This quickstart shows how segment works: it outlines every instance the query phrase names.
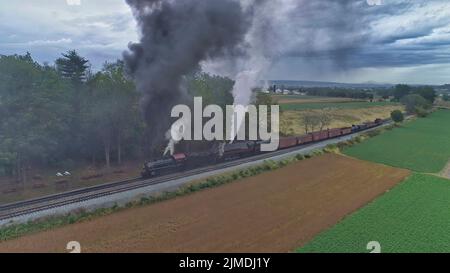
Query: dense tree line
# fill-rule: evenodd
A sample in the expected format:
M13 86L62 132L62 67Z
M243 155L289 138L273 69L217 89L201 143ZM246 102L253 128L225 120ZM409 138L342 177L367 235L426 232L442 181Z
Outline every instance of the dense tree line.
M392 97L396 101L400 102L403 97L410 95L419 95L425 99L430 103L434 102L437 96L437 93L432 86L418 86L416 87L404 84L399 84L392 88L378 90L377 94L385 98Z
M374 94L372 92L368 91L354 89L338 88L308 88L306 91L307 94L311 96L315 96L336 97L348 98L357 99L372 99L374 98Z
M427 86L421 86L415 87L403 84L398 84L394 88L385 90L383 91L382 95L388 97L392 96L394 101L400 102L405 105L406 112L410 114L416 114L422 117L427 115L432 107L432 105L437 97L437 93L433 87Z
M14 176L19 181L26 181L30 168L53 168L70 169L87 164L99 165L109 167L113 164L121 164L124 159L145 158L151 151L146 142L146 134L151 128L151 124L146 124L142 118L140 106L140 96L132 80L127 76L123 62L105 63L102 70L94 73L90 69L89 61L74 51L69 51L56 60L54 65L42 65L33 60L30 54L6 56L0 54L0 175ZM199 72L186 78L190 95L202 95L206 103L230 104L234 101L231 92L234 83L231 80Z

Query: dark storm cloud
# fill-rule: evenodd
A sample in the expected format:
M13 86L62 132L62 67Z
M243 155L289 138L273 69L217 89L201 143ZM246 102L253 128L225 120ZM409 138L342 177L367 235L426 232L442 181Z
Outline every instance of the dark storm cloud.
M289 14L289 25L285 28L291 36L283 35L288 38L284 43L290 44L290 49L284 57L302 58L310 61L316 58L329 60L335 64L336 68L345 69L380 66L402 66L449 62L448 56L450 41L450 30L443 30L440 34L439 29L450 26L450 4L443 0L419 1L385 0L382 6L369 6L366 1L346 1L317 0L315 1L299 1L297 6Z
M255 12L265 3L281 3L265 11L264 20L260 22L259 40L266 41L262 46L262 51L289 65L288 59L303 59L307 69L313 61L327 59L323 63L326 67L331 59L335 65L334 69L348 69L364 67L372 67L413 66L436 63L449 63L450 39L449 35L450 19L450 0L384 0L382 6L370 6L363 0L348 1L344 0L238 0L242 2L260 3L255 8ZM0 38L0 54L24 53L29 50L37 60L52 62L63 52L72 49L78 49L84 56L89 56L95 69L99 69L105 60L114 60L120 57L128 42L137 40L135 22L125 1L110 0L82 1L82 5L77 7L65 5L65 1L36 0L24 10L25 1L10 1L0 9ZM275 14L277 10L289 2L294 4L292 9L282 16ZM280 55L276 44L288 45L288 50ZM297 70L302 61L298 61L295 66L291 66L285 70ZM134 5L149 5L138 1L132 1ZM166 0L170 2L183 2L183 0ZM322 73L317 69L316 74Z
M440 0L432 0L428 1L392 1L385 1L385 5L376 8L368 13L368 17L371 23L370 36L368 42L365 47L353 56L352 61L355 67L366 67L415 66L429 64L441 64L450 62L449 55L450 36L448 28L450 25L450 5L448 1Z

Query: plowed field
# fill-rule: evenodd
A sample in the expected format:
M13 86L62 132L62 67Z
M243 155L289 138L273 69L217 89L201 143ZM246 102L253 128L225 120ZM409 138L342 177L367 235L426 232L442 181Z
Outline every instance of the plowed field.
M345 216L363 206L410 175L408 171L384 166L336 155L329 154L308 160L302 161L284 168L223 186L148 206L130 209L89 221L75 224L1 243L0 252L64 252L68 241L77 241L81 243L82 252L289 252L311 240L313 236L335 224Z

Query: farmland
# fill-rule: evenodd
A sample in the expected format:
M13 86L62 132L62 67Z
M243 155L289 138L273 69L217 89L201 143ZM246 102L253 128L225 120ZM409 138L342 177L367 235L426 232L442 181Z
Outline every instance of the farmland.
M397 184L409 175L408 171L393 168L332 154L328 154L301 161L275 171L244 179L233 183L147 206L124 210L110 215L0 243L0 252L64 252L67 241L81 241L83 252L289 252L311 240L318 233L331 227L348 214L355 211Z
M348 127L352 125L374 120L377 118L388 118L393 110L402 110L405 108L400 104L388 102L370 102L363 100L359 100L348 98L322 97L298 95L272 95L272 99L280 105L281 112L280 123L280 130L283 135L302 135L306 133L303 118L305 115L316 114L325 114L330 118L330 122L328 128Z
M331 108L321 109L293 111L283 111L281 114L281 125L280 123L282 133L286 135L300 135L305 134L305 130L303 122L303 116L307 114L315 113L319 114L325 112L331 119L329 126L331 128L347 127L353 124L358 124L369 121L373 121L377 118L389 118L391 112L398 109L402 110L403 106L391 105L382 106L366 108L344 109Z
M448 215L450 208L450 180L423 174L414 174L408 179L375 201L348 217L332 228L316 237L313 241L298 250L300 252L369 252L366 248L368 242L375 241L381 243L381 252L450 252L450 219Z
M375 102L355 101L357 102L349 101L344 101L342 102L321 102L313 103L315 102L309 103L286 103L280 105L281 109L285 111L294 110L300 110L321 109L327 108L342 109L357 109L374 107L389 106L399 105L391 102Z
M450 158L450 111L444 110L439 110L426 118L418 119L403 126L368 140L361 144L351 147L344 151L347 155L358 158L421 172L432 173L439 173L445 166Z

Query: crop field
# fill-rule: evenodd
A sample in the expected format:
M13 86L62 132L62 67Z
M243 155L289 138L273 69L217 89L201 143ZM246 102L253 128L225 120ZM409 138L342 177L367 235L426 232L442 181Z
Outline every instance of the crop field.
M393 130L376 137L369 139L363 143L346 149L344 153L350 156L362 159L408 169L420 172L433 173L439 173L445 166L450 158L450 111L444 110L439 110L426 118L418 119Z
M285 111L294 110L298 110L321 109L330 108L337 109L355 109L375 107L386 106L398 105L397 103L387 102L365 102L357 101L359 102L347 101L342 102L331 102L309 103L288 103L280 105L281 110Z
M323 253L346 252L357 253L370 251L366 249L368 242L373 241L379 242L381 246L381 252L398 252L403 253L408 252L450 252L450 219L449 215L450 209L450 180L431 175L419 174L414 174L404 182L370 204L349 216L332 228L322 233L297 251L302 253L318 252Z
M0 243L0 252L65 252L66 243L73 240L81 242L83 252L280 252L289 252L311 240L314 236L338 223L342 218L370 202L405 179L411 172L333 154L327 154L291 164L283 168L214 188L151 205L128 209L109 215Z

